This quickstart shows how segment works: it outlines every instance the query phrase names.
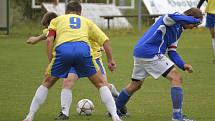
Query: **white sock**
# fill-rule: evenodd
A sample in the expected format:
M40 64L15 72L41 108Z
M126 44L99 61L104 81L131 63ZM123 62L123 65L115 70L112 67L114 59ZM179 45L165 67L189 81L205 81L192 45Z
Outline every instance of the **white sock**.
M102 86L104 87L99 88L99 90L102 101L105 105L108 111L109 113L110 111L111 116L114 117L118 117L117 113L115 112L117 111L116 108L115 102L108 87L106 86Z
M37 90L33 99L30 106L30 110L26 118L26 119L30 119L33 120L35 114L39 108L41 104L43 104L45 102L48 92L48 88L42 85L37 89Z
M114 97L118 97L119 95L119 93L113 84L109 84L111 85L111 92Z
M61 94L61 107L62 113L66 115L67 116L69 116L70 104L71 106L72 100L72 91L69 89L64 89L66 88L62 89Z
M212 44L214 52L215 54L215 38L212 38Z

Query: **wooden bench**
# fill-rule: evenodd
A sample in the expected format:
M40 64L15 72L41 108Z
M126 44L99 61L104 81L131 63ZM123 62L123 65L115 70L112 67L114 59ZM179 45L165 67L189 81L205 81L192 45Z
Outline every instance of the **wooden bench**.
M137 15L109 15L107 16L99 16L102 18L107 19L107 26L109 30L110 28L110 20L114 20L112 19L117 18L123 17L130 18L132 17L136 18L139 16ZM147 14L143 14L140 16L146 17L150 17L155 18L159 16L163 16L161 14L151 15Z

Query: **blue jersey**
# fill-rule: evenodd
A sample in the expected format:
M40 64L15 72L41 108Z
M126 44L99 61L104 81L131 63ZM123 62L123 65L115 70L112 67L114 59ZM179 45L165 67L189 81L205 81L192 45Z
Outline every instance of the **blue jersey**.
M183 65L184 63L180 58L176 52L177 45L182 32L183 32L183 25L188 24L198 24L201 22L200 19L192 18L194 17L184 15L177 12L172 14L168 14L159 18L144 34L139 40L135 46L133 55L136 57L148 59L152 59L160 55L164 55L167 51L173 51L169 53L174 53L173 55L168 53L170 57L171 60L182 69L183 69Z

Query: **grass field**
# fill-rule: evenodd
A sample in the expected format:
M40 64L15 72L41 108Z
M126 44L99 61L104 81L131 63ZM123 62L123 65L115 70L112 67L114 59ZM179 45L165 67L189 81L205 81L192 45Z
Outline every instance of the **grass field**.
M37 45L33 46L25 44L26 38L31 35L39 34L41 29L34 24L28 23L27 26L22 24L12 29L11 35L7 36L0 36L0 116L0 121L21 121L27 114L32 98L34 95L35 91L40 84L47 64L47 58L45 52L45 45L43 42ZM185 61L193 65L194 71L193 75L185 72L181 72L184 78L184 113L194 118L198 121L215 121L215 64L212 64L213 54L211 46L211 42L209 32L204 29L189 31L184 32L180 41L178 51ZM155 80L149 77L145 82L141 90L136 93L131 99L128 105L129 113L132 116L123 120L127 121L170 121L171 117L171 108L170 87L169 82L162 78ZM87 79L80 79L73 90L73 103L70 112L70 121L110 121L110 119L104 116L106 110L100 99L98 92ZM133 63L132 54L132 49L141 33L135 32L114 32L107 32L111 39L114 57L118 67L116 72L111 73L107 70L109 81L115 84L120 91L129 81L132 70ZM50 91L47 99L44 105L43 104L36 116L35 121L52 121L60 111L60 94L62 83L60 79ZM83 98L89 98L95 103L95 112L92 116L86 117L78 115L75 110L77 101Z

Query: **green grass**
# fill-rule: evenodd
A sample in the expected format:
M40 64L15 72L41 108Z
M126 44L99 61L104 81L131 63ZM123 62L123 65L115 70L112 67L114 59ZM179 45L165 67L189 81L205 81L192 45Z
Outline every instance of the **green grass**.
M28 23L26 27L22 24L12 29L11 35L7 36L0 36L0 107L0 121L21 121L27 114L32 98L34 95L35 91L40 84L47 64L47 58L45 52L45 44L43 43L33 46L25 44L25 39L31 35L39 34L41 29L37 24ZM178 51L185 61L193 65L194 70L194 74L188 74L185 72L181 72L184 78L184 113L194 118L198 121L214 121L215 94L215 64L212 64L213 55L210 36L208 31L204 29L189 31L184 32L180 41ZM131 116L124 121L170 121L171 117L171 101L169 93L170 91L170 85L168 81L163 78L155 80L150 77L145 82L141 90L136 93L131 99L128 105L129 112ZM77 83L73 90L73 102L70 113L70 121L110 121L110 119L104 116L106 111L104 106L100 100L98 92L87 79L80 79ZM114 83L116 87L120 90L128 84L131 75L133 63L132 53L132 49L141 34L135 31L133 32L119 32L115 31L107 32L111 39L114 57L117 63L118 69L113 73L108 72L109 82ZM62 83L60 79L50 91L47 99L44 105L43 104L36 116L35 121L53 121L53 118L57 115L60 110L60 94ZM88 117L78 116L75 110L77 101L83 98L89 98L95 103L95 113L91 116Z

